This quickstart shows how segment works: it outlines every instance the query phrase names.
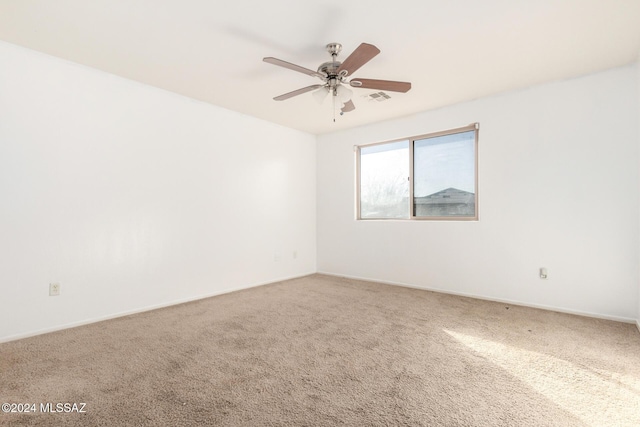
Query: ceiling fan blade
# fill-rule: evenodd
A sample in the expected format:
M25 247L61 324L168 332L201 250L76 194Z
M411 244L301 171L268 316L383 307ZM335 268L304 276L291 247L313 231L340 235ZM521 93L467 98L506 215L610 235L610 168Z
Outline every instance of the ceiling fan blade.
M411 83L409 82L390 81L386 80L366 79L355 79L351 80L349 84L353 87L357 87L369 89L373 89L382 90L405 93L411 89Z
M343 113L352 111L355 109L355 105L353 104L352 100L348 100L344 105L341 110Z
M337 70L338 74L342 73L345 75L352 75L355 71L368 62L380 52L380 50L376 46L365 43L361 43L352 54L347 57Z
M322 74L312 70L272 57L264 57L263 61L271 64L286 68L295 71L312 76L318 77L322 79L326 79L326 76Z
M317 85L313 85L296 90L273 98L274 100L279 101L285 100L298 95L315 90L316 89L323 87L325 85L318 84Z

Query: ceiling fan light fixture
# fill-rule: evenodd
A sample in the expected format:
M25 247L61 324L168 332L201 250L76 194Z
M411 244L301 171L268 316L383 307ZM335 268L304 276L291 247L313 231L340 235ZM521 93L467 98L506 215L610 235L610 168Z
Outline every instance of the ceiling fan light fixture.
M354 92L342 85L339 85L336 90L336 96L340 102L345 103L350 100Z
M315 90L312 94L314 98L318 104L322 104L329 92L329 89L326 87L322 87L316 91Z

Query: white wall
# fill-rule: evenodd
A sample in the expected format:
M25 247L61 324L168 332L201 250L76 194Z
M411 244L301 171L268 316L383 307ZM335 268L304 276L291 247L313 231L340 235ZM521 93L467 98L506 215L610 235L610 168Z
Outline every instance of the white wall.
M637 87L637 110L638 114L637 118L638 130L638 143L640 146L640 52L638 56L638 60L636 63L636 69L637 77L636 81ZM640 280L638 283L638 307L636 325L640 331ZM640 258L639 260L639 269L640 267ZM640 192L639 195L640 198Z
M371 279L475 296L631 321L637 318L640 247L639 223L638 130L637 74L634 65L581 78L544 85L419 114L405 118L318 137L318 271L327 273ZM479 222L354 221L354 145L387 140L463 126L476 121L480 123L479 150ZM539 267L548 267L549 279L541 280L538 276ZM394 108L391 102L379 108Z
M0 341L266 282L312 273L316 271L315 188L315 137L14 46L0 42L0 304ZM61 283L61 296L48 297L48 283ZM274 260L274 251L279 251L279 261Z

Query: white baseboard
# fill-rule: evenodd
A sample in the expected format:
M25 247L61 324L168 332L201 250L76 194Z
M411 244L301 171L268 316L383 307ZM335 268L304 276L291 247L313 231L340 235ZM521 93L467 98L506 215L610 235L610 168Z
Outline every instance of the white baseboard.
M582 316L626 323L636 324L640 331L640 320L629 318L582 311L553 306L527 303L522 301L503 299L468 293L458 292L435 288L415 285L401 282L385 281L370 278L323 272L318 271L318 274L372 282L390 285L429 291L490 301L526 307L577 315Z
M199 300L229 293L237 291L266 285L279 282L303 277L314 274L316 272L312 272L301 275L286 277L234 287L210 293L154 305L116 313L69 323L52 327L3 337L0 337L0 343L13 341L39 335L99 322L103 321L158 309Z
M639 319L637 320L636 321L636 326L637 326L639 333L640 331L640 319Z

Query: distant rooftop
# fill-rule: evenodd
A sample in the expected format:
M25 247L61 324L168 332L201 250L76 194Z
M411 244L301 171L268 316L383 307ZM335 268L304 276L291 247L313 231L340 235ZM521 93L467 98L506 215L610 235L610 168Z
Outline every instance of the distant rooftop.
M439 204L466 204L474 202L474 193L454 188L448 188L427 196L415 197L414 203L424 205Z

